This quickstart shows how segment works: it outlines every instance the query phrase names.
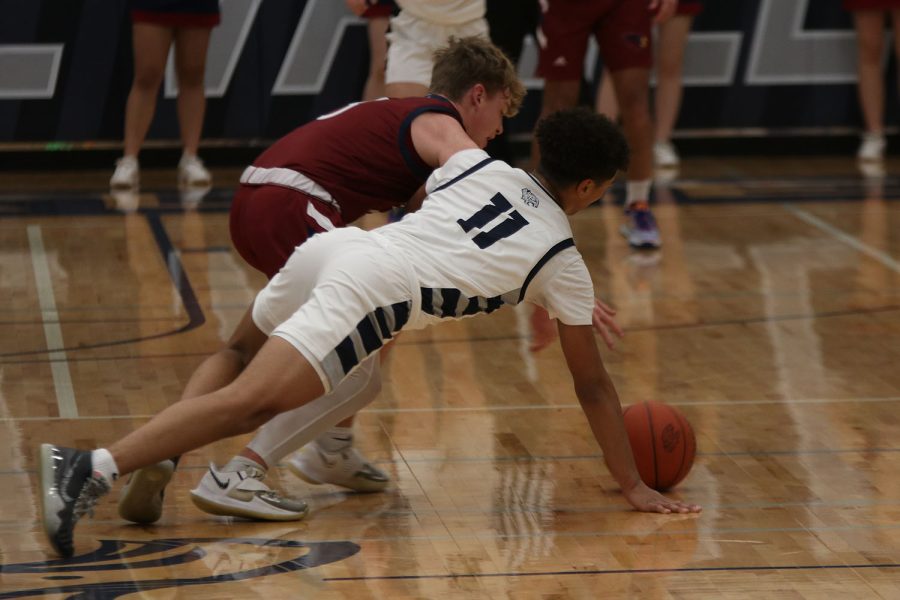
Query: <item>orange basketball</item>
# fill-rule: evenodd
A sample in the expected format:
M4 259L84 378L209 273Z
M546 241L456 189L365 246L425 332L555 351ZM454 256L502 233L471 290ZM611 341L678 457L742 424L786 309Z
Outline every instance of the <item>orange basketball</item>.
M658 402L645 402L629 406L623 412L625 425L639 473L645 484L652 488L660 491L674 487L687 475L693 465L696 449L695 435L691 426L683 414L674 407Z

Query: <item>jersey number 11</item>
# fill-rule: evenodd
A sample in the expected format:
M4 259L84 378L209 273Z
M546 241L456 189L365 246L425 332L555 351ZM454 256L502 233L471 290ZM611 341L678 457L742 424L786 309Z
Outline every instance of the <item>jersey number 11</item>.
M529 223L517 210L512 210L504 220L490 230L481 231L471 239L480 249L485 249L502 239L510 236ZM512 209L512 205L501 193L497 193L490 200L490 204L484 206L467 219L458 219L457 222L466 234L474 228L480 229L494 219Z

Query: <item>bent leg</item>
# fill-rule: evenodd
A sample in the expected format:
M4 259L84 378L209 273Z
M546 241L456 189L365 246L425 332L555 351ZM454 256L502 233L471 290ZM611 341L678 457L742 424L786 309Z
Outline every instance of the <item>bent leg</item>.
M317 372L307 358L288 342L278 337L272 337L262 347L257 355L234 382L219 390L178 402L164 410L146 424L109 447L121 475L197 448L217 440L253 431L279 413L304 404L322 395L325 389Z
M354 414L372 402L381 390L380 357L372 354L352 373L333 390L309 403L284 413L273 419L264 426L246 447L263 461L264 466L274 465L287 455L305 445L342 420Z

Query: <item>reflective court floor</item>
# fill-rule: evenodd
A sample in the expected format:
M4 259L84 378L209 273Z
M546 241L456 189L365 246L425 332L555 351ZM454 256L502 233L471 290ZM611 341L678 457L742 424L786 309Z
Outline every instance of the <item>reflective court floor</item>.
M35 450L44 441L87 448L110 443L177 399L192 370L226 338L264 281L230 247L227 212L236 172L216 172L214 189L188 197L173 188L174 172L147 173L142 194L112 196L103 188L110 173L0 173L0 490L0 599L41 596L68 598L650 598L900 598L900 177L900 165L889 164L885 177L862 179L848 160L687 160L678 178L658 186L654 205L665 245L660 252L632 252L619 234L622 208L610 200L572 218L577 245L587 260L598 295L616 307L627 335L616 351L601 351L624 404L656 399L679 407L696 430L699 451L692 471L672 495L705 507L699 516L635 514L622 499L581 414L558 343L534 356L527 351L527 312L515 309L402 335L387 362L383 394L357 418L356 445L393 479L388 492L361 496L302 482L281 465L273 471L270 483L311 503L308 519L294 523L257 523L208 515L196 509L187 496L210 461L225 462L248 438L227 440L187 455L166 494L164 517L154 526L128 525L115 514L119 485L76 530L76 557L63 562L51 552L39 525Z

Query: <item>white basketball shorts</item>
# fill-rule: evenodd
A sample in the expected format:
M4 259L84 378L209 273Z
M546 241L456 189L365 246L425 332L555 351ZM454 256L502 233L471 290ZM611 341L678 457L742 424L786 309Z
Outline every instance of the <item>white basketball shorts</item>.
M252 312L253 322L266 334L281 337L295 347L316 369L328 393L368 356L375 352L420 311L421 301L412 266L387 242L353 226L315 235L297 248L284 266L257 295Z
M488 37L488 26L485 19L480 18L457 25L447 26L436 25L419 19L402 11L397 16L391 18L390 27L387 37L389 43L388 47L385 76L385 83L416 83L426 87L430 86L433 63L433 54L439 48L446 45L451 36L459 38L471 36Z

